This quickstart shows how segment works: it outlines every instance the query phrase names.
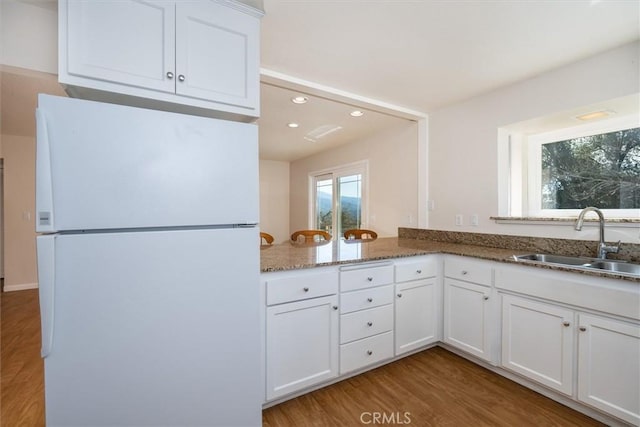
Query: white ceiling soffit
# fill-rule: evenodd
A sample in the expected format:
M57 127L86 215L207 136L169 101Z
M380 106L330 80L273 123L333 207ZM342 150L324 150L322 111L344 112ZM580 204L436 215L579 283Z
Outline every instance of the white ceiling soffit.
M539 74L636 40L640 39L640 1L574 0L493 1L393 0L382 1L370 0L337 1L333 0L265 0L266 14L262 20L261 65L265 69L315 82L416 111L429 112L445 106Z

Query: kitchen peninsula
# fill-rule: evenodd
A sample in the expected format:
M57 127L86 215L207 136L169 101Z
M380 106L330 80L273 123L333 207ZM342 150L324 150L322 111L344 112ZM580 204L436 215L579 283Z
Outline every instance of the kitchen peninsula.
M266 371L264 408L438 345L559 402L612 426L640 423L640 368L633 361L640 360L640 277L616 273L540 263L523 263L515 260L513 254L550 253L593 258L596 242L399 228L399 237L379 238L372 241L339 240L303 245L288 243L261 247L261 282L264 349ZM625 244L617 259L638 263L640 245Z

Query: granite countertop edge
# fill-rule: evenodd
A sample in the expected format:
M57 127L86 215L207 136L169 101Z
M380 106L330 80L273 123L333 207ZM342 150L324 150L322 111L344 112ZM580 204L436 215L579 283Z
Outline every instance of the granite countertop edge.
M491 247L486 246L393 237L387 237L364 243L349 243L349 245L361 245L362 254L356 257L341 259L336 255L339 246L345 244L338 241L332 242L331 246L333 254L331 259L319 261L315 258L315 246L303 247L295 247L287 242L279 244L261 248L261 273L314 268L350 264L365 263L432 254L440 254L466 256L491 261L559 271L563 271L595 277L610 278L636 282L640 283L640 278L612 272L598 271L532 261L516 261L512 255L531 253L526 251Z

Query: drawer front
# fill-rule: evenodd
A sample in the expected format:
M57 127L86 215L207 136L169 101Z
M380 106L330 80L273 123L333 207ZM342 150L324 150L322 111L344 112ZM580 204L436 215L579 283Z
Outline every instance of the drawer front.
M430 259L423 259L412 262L400 262L395 265L395 282L402 282L422 279L430 277L434 277L437 275L438 265L437 261L434 257Z
M393 357L393 332L389 332L340 346L340 374L350 372L381 361Z
M378 286L393 283L393 265L385 266L357 269L340 272L340 287L342 291L349 291Z
M340 319L340 340L341 344L389 331L393 329L393 305L390 304L385 306L364 310L342 315Z
M335 294L338 292L338 272L335 271L321 273L293 275L292 276L282 277L266 281L266 297L267 305L272 305Z
M445 259L445 276L456 279L479 284L487 286L491 286L492 280L492 266L486 262L475 260L449 257Z
M340 304L341 314L349 313L354 311L372 308L393 303L393 285L387 285L385 286L370 288L341 294L341 302Z

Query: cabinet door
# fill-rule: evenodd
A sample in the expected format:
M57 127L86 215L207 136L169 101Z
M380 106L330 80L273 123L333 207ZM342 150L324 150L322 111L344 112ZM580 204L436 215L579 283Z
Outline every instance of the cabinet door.
M437 319L438 315L435 279L410 282L396 285L395 338L395 354L398 355L415 349L428 344L437 340Z
M445 278L444 295L444 342L485 360L491 360L489 323L490 315L489 305L490 287Z
M578 350L578 397L581 401L618 417L634 425L640 425L640 326L636 324L623 323L618 321L580 314L579 319Z
M338 342L339 338L337 300L337 295L267 307L266 322L266 398L270 400L290 393L337 376L338 372Z
M175 6L172 2L133 0L60 1L60 12L62 16L60 22L62 28L60 44L61 56L60 60L64 62L66 53L66 63L60 64L61 82L65 70L72 75L167 92L175 92L175 81L167 77L167 73L174 72L175 62L174 48L175 32ZM64 36L65 20L67 32Z
M568 395L572 394L573 345L574 339L573 319L574 315L573 311L557 306L534 301L505 294L502 298L502 366L506 368L558 391Z
M259 19L228 6L211 1L176 3L176 66L177 74L176 93L196 98L253 109L259 109Z

